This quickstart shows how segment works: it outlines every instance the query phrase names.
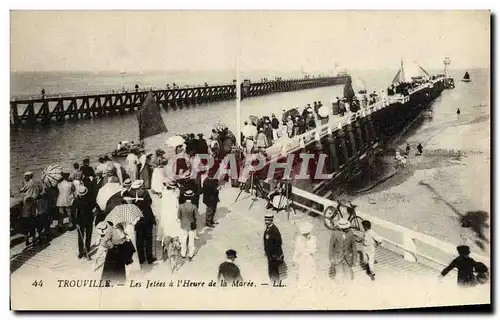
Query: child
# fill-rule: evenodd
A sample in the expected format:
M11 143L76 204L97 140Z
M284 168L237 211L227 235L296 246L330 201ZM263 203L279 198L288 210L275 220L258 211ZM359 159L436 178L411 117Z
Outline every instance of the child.
M375 262L375 248L382 243L383 239L376 233L371 229L371 222L367 220L362 221L362 225L365 231L364 231L362 243L363 245L363 261L364 267L368 276L370 276L371 280L375 280L374 266Z
M476 263L473 259L469 257L470 251L470 247L463 245L461 245L456 248L459 256L452 261L449 266L448 266L441 272L441 276L445 276L454 268L458 268L457 283L460 286L471 286L475 285L474 268Z

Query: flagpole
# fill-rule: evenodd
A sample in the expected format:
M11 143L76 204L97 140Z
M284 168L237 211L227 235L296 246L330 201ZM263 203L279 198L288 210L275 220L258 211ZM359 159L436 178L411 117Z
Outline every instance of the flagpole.
M236 127L237 125L236 132L236 138L237 146L240 147L241 145L241 92L240 69L240 59L239 55L240 51L239 44L240 46L239 36L240 38L239 31L239 26L238 28L238 33L237 35L238 39L237 43L236 62Z

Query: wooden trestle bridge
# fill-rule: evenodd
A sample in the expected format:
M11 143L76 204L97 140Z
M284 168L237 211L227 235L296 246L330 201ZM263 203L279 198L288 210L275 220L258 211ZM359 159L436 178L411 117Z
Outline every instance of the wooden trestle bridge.
M25 125L33 125L37 123L47 124L53 121L63 122L67 119L75 120L124 114L135 111L140 108L150 90L143 90L137 89L133 91L129 91L92 94L78 94L51 96L43 95L28 98L10 100L10 121L12 126ZM171 88L152 90L159 105L167 110L189 105L194 105L234 99L236 98L236 84L228 84L220 85L180 88ZM349 76L344 75L333 77L325 77L269 81L255 83L245 80L241 85L242 98L258 96L274 93L308 89L320 87L344 84Z

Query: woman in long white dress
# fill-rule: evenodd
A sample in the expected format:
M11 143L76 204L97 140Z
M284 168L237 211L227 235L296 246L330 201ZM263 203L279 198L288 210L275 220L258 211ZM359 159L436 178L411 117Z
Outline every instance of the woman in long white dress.
M176 190L176 185L175 181L170 181L163 189L162 193L161 204L161 210L159 220L159 231L161 235L162 242L166 240L168 236L169 237L175 237L180 235L180 226L177 220L177 215L179 203L178 200L178 194Z
M165 171L166 160L163 156L165 152L163 150L159 149L156 152L155 167L153 171L152 177L151 188L152 192L156 194L161 194L161 193L163 189L163 182L165 179L165 175L164 171Z
M310 288L314 286L316 277L316 265L315 261L316 243L316 237L311 235L311 232L314 226L309 222L302 222L299 226L300 235L296 238L295 250L293 258L293 264L295 265L297 274L297 287L302 288L306 287Z

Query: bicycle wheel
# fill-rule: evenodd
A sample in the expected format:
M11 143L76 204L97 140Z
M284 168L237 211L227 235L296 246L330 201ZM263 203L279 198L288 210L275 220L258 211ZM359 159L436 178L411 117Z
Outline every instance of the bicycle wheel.
M364 232L364 227L363 229L362 223L363 219L362 218L358 216L352 215L350 219L351 227L352 228L355 235L359 235Z
M328 206L324 211L324 224L327 228L331 230L335 230L337 221L342 218L342 214L338 209L338 208L332 206Z

